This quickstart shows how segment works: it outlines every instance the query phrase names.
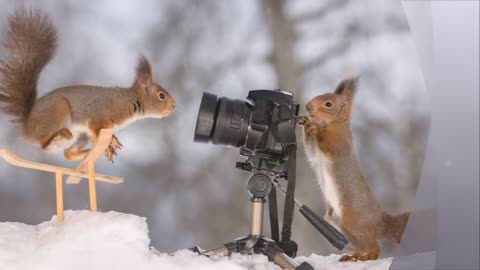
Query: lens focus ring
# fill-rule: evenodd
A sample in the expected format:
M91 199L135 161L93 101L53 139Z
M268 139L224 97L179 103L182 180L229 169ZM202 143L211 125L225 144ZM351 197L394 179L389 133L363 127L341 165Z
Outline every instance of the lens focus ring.
M234 147L239 147L244 145L250 123L251 105L244 101L238 100L234 100L223 97L219 99L214 128L211 138L212 144L230 145Z

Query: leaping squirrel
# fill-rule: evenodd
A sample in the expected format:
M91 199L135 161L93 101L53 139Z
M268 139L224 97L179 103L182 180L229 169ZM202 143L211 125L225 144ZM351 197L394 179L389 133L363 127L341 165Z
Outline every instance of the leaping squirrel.
M350 242L349 249L353 249L353 255L343 255L339 261L373 260L378 258L380 251L377 241L385 238L389 238L399 242L410 214L407 212L395 216L385 213L374 197L368 185L359 163L356 158L353 145L350 124L352 105L357 86L357 78L352 78L341 81L335 91L315 97L306 106L309 116L299 115L298 123L304 126L304 140L306 154L326 200L327 208L325 219L330 222L344 233Z
M57 31L51 19L37 10L18 9L9 18L8 34L4 43L7 53L4 59L0 60L0 100L3 104L2 111L17 118L12 120L26 139L39 145L45 150L64 149L64 155L69 161L81 158L88 153L89 149L82 149L88 142L88 138L95 144L100 130L109 128L117 130L139 119L146 118L162 118L168 116L175 108L175 102L168 92L161 86L153 81L151 67L148 60L142 56L139 61L134 82L130 87L107 87L80 85L62 87L54 90L37 99L37 85L39 76L42 70L53 57L57 47ZM122 146L114 135L106 152L107 158L111 161L117 150Z

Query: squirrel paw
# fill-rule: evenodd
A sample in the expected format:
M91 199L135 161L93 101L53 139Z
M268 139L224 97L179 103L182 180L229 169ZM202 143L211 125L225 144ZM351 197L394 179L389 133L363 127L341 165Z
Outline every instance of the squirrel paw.
M339 262L345 262L352 261L350 262L357 261L365 261L369 259L367 258L365 259L361 254L357 253L356 253L352 255L343 255L339 260Z
M112 135L112 139L110 145L114 147L116 149L121 149L123 146L119 141L117 137L114 135Z
M320 130L318 126L310 122L304 126L304 130L305 134L309 136L312 135L316 135L319 131Z
M363 254L359 252L356 252L352 255L343 255L339 260L339 262L356 261L361 261L376 260L378 257L378 252L375 252Z
M310 120L307 116L306 116L302 114L297 117L297 124L303 126L304 126L311 121Z
M109 146L107 148L105 152L108 161L114 162L113 161L113 156L116 156L117 154L117 150L121 149L123 145L119 142L118 138L114 135L113 135Z
M116 156L117 154L115 150L112 146L108 146L106 150L105 149L105 154L107 158L107 160L112 162L113 164L113 156Z
M311 121L309 117L305 115L302 114L297 117L297 124L304 126L304 131L307 136L312 135L316 135L320 129L320 126L317 124Z

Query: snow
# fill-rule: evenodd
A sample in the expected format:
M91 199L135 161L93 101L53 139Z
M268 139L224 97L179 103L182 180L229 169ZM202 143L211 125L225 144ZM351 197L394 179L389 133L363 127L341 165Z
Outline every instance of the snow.
M173 254L160 253L150 246L146 218L112 211L104 213L85 211L66 211L64 223L58 223L55 216L49 221L36 225L30 225L13 222L6 222L0 223L0 269L4 270L83 269L97 270L112 269L120 270L125 269L194 269L198 270L210 269L235 270L239 269L266 270L276 270L280 268L267 260L264 255L254 255L234 254L230 257L211 257L201 256L186 250L177 251ZM391 258L375 261L342 263L338 262L339 255L321 256L313 254L308 257L300 257L295 260L299 262L308 261L317 269L389 269Z

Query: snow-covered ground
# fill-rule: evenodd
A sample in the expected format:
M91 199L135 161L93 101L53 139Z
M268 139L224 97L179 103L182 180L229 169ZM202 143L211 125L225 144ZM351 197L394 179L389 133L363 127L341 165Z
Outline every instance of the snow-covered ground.
M82 269L97 270L112 269L118 270L127 269L135 269L139 270L148 269L156 270L163 269L193 269L197 270L208 269L235 270L239 269L271 270L280 268L268 261L264 255L247 255L235 254L231 257L210 257L200 256L185 250L170 254L160 253L150 247L150 241L146 219L135 215L115 212L101 213L86 211L66 211L64 223L57 223L55 217L48 221L35 226L12 222L0 223L0 270L55 270ZM338 263L339 255L321 256L313 254L308 257L300 257L295 260L299 262L308 261L317 269L387 269L391 263L391 258L367 262L360 262Z

